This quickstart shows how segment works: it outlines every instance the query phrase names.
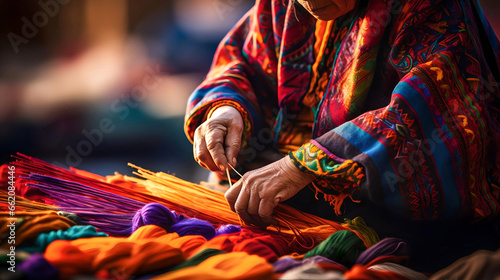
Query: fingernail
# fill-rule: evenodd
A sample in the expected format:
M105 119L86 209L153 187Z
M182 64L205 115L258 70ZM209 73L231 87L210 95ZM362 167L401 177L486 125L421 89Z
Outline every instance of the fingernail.
M225 169L223 165L221 164L220 163L219 168L221 171L225 171Z
M234 159L233 157L232 162L233 166L235 166L237 162L235 157Z

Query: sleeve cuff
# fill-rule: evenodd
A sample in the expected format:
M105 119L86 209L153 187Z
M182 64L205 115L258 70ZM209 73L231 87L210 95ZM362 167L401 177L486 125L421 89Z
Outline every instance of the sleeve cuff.
M314 175L318 179L313 182L313 186L316 190L316 194L323 193L325 198L330 204L334 206L336 214L341 214L340 208L344 199L348 197L352 198L353 193L358 189L365 175L363 167L357 163L349 159L343 159L336 156L331 153L314 140L311 140L309 143L305 144L297 150L289 153L289 157L294 164L300 171Z
M241 104L236 101L227 99L217 100L213 102L207 104L201 107L189 116L186 121L185 131L188 138L193 143L194 133L195 129L208 119L209 119L215 110L223 106L231 106L237 109L240 113L242 117L244 125L244 129L242 137L242 150L247 146L248 140L252 130L252 124L249 113L247 111Z

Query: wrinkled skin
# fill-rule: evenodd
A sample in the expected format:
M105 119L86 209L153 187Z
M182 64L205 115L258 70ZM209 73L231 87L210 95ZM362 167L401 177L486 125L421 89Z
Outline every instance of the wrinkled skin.
M268 163L269 159L273 159L272 163L265 165L261 167L258 160L254 165L251 161L245 165L249 166L260 167L247 173L226 192L225 196L232 210L239 214L243 221L249 224L253 224L264 228L273 223L272 213L277 204L290 198L312 181L314 176L302 172L296 168L288 157L281 157L269 152L265 154L268 160L262 161ZM194 157L201 166L212 171L221 173L228 168L228 161L232 166L236 165L236 158L240 149L243 129L243 120L238 110L229 106L224 106L215 110L210 118L197 128L194 137Z
M276 224L272 217L273 212L278 203L286 200L292 197L308 184L314 180L314 176L302 172L296 168L288 156L258 169L248 172L226 192L225 197L229 204L232 210L238 214L242 220L249 224L253 224L258 226L264 228L271 224Z
M193 152L195 160L204 168L213 171L225 171L228 167L228 163L234 166L236 165L236 158L240 149L241 143L241 139L244 127L243 120L241 115L238 110L230 106L222 106L214 111L211 117L197 128L194 135Z

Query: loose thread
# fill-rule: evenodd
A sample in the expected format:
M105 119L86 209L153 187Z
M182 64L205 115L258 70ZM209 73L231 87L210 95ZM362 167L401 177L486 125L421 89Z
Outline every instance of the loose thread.
M232 188L232 183L230 175L229 168L226 168L226 171L229 183L230 188ZM239 221L239 225L242 226L244 226L244 222L242 221L240 216L238 214L237 216ZM228 164L234 171L234 168L228 163ZM241 177L241 176L236 170L235 172Z
M240 176L240 178L243 177L235 168L228 163L228 164L236 174ZM228 172L228 176L229 178L229 174Z
M230 175L229 168L226 168L226 173L227 175L230 188L232 188L232 183Z

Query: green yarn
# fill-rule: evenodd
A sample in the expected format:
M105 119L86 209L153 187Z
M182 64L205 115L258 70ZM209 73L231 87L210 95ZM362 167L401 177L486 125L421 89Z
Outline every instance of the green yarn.
M360 217L357 217L352 220L347 218L344 218L344 223L341 225L350 229L357 231L365 238L366 243L368 243L370 247L371 246L375 245L376 243L380 241L380 239L377 233L371 228L367 226L364 220Z
M321 243L316 247L305 254L304 258L308 258L319 255L326 257L345 266L349 268L353 265L358 257L366 248L363 242L354 232L345 230L343 231L338 231L333 234Z
M213 256L225 253L224 251L216 249L209 248L199 252L184 262L177 265L168 269L168 271L172 271L192 266L195 266L199 264L205 260Z
M73 226L66 230L65 231L61 230L53 231L45 233L41 233L34 242L30 242L22 246L22 249L28 252L43 252L49 244L56 240L73 240L81 238L98 237L104 237L109 236L105 233L101 232L97 232L94 226L87 225L85 226Z

